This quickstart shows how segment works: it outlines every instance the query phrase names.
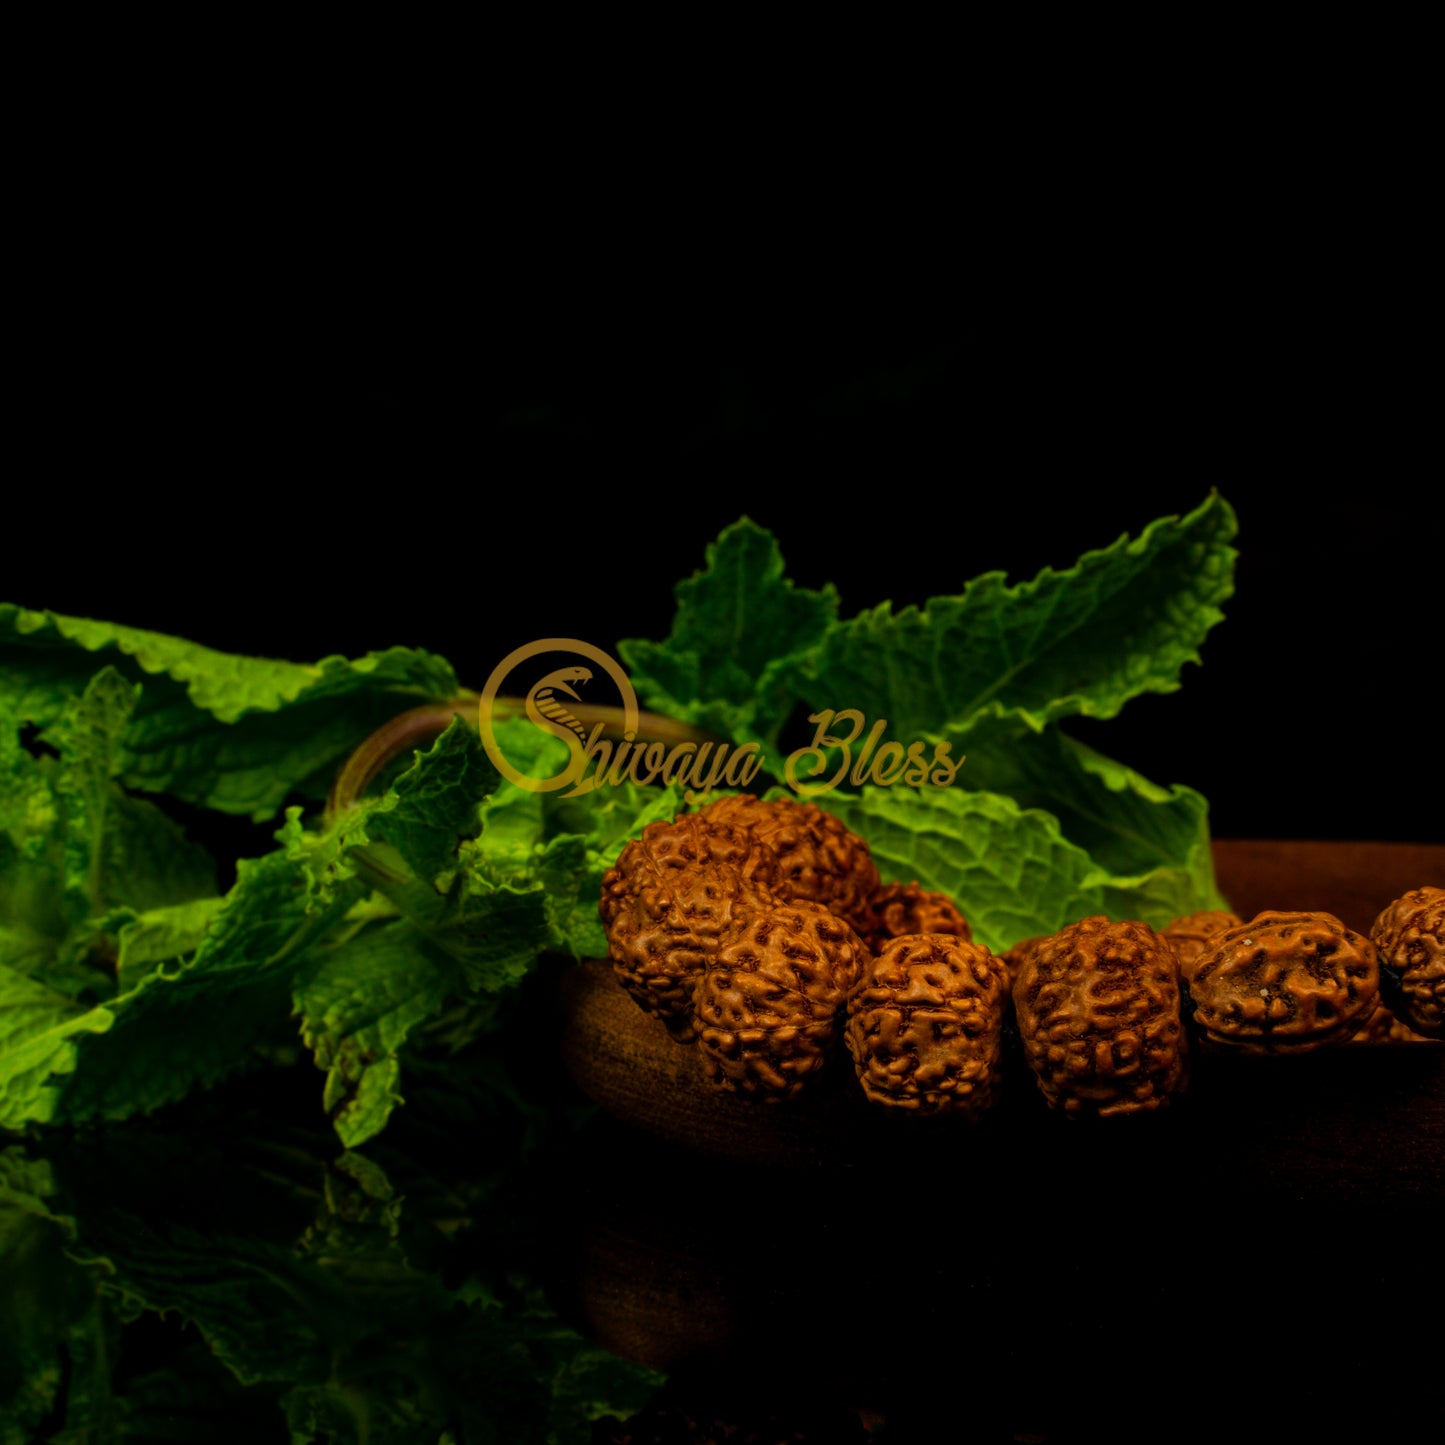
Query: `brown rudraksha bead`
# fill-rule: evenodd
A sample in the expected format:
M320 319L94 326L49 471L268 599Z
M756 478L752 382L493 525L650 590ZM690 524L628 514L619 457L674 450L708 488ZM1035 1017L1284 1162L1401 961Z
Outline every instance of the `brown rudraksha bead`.
M1377 948L1381 964L1396 975L1398 986L1394 1009L1404 1022L1420 1034L1435 1039L1445 1038L1445 889L1429 886L1408 892L1381 912L1370 933Z
M793 902L756 908L735 923L708 962L696 987L695 1006L701 1056L708 1074L723 1088L778 1099L795 1095L810 1075L822 1068L837 1032L837 1020L850 990L858 981L868 957L866 946L847 923L814 902Z
M892 883L880 887L868 902L869 928L866 936L874 952L879 953L895 938L916 934L934 933L950 935L969 942L973 938L970 926L952 899L942 892L924 890L916 881L908 884Z
M877 1103L922 1114L946 1113L978 1118L991 1104L1002 1076L1003 1024L1008 1002L1008 971L1002 962L982 946L950 933L927 933L895 937L873 961L849 998L846 1038L864 1094Z
M712 824L747 831L777 860L768 882L777 896L786 901L815 901L849 923L862 934L869 925L868 903L881 884L867 844L836 817L813 804L782 800L762 802L750 794L719 799L694 815Z
M1245 920L1232 912L1211 909L1198 911L1175 919L1159 932L1171 947L1180 965L1181 977L1187 982L1195 962L1219 934L1242 925Z
M1352 1044L1396 1044L1422 1042L1426 1038L1404 1023L1390 1010L1381 996L1377 996L1375 1003L1362 1024L1350 1037L1348 1042Z
M748 911L774 902L764 885L750 883L733 864L710 864L694 869L668 869L642 879L636 892L619 893L607 931L610 957L619 981L639 1006L662 1021L674 1039L685 1044L695 1039L694 997L696 985L726 932Z
M1348 1040L1368 1017L1378 993L1378 967L1375 945L1328 913L1266 911L1251 921L1218 935L1194 963L1186 982L1195 1009L1194 1024L1211 1043L1256 1053L1298 1052Z
M638 897L646 886L668 879L677 872L691 872L710 864L730 865L750 887L754 882L769 885L776 870L776 860L765 846L760 847L748 830L699 814L682 814L670 821L655 822L644 829L640 837L626 845L613 868L603 876L599 910L601 920L608 929L626 899Z
M1008 969L1011 988L1023 963L1031 954L1036 946L1051 935L1037 935L1020 940L999 956Z
M1023 960L1012 989L1021 1042L1049 1105L1073 1116L1108 1116L1159 1109L1186 1085L1187 1043L1182 1024L1177 962L1171 949L1149 925L1137 921L1116 922L1092 915L1037 943Z

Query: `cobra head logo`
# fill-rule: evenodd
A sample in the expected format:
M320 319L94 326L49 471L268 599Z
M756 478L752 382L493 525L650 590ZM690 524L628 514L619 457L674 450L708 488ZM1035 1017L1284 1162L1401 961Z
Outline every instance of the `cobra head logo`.
M505 779L530 792L548 792L570 787L569 797L593 791L600 779L584 779L588 730L571 705L585 702L581 691L594 681L597 672L603 673L617 689L623 729L630 735L637 731L639 714L635 692L623 669L608 653L580 639L548 638L517 648L499 663L489 677L479 703L480 737L488 756ZM568 750L568 763L551 777L537 778L522 772L502 751L493 723L495 703L510 675L528 661L552 653L586 658L594 667L572 662L552 669L529 686L523 698L523 713L534 726L565 744ZM611 698L588 696L587 703L609 705Z

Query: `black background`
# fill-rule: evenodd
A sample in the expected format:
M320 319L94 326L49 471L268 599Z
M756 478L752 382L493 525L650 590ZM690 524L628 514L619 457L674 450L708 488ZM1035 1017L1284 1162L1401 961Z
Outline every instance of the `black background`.
M655 287L596 275L569 296L498 270L401 284L384 258L362 274L325 254L262 275L240 247L199 268L186 254L211 242L179 228L133 270L106 234L40 296L46 320L19 382L0 598L175 632L222 649L302 659L408 643L444 653L473 687L509 649L542 636L663 636L671 621L673 584L702 564L705 543L743 512L774 529L798 583L838 585L846 613L886 600L919 603L991 568L1021 580L1221 491L1240 516L1238 590L1177 693L1136 698L1119 718L1070 730L1160 782L1187 782L1210 798L1218 836L1442 840L1439 751L1440 561L1436 455L1414 321L1387 302L1355 311L1321 285L1285 297L1273 274L1239 292L1204 294L1192 272L1158 285L1079 284L1091 304L1024 304L985 274L962 300L925 283L910 296L863 304L848 284L803 306L774 284L763 306L713 294L710 268ZM1317 1381L1319 1332L1348 1339L1369 1306L1388 1318L1415 1263L1369 1300L1385 1261L1339 1288L1328 1268L1289 1288L1216 1277L1209 1241L1181 1240L1173 1207L1146 1214L1144 1260L1182 1256L1178 1274L1158 1273L1139 1317L1124 1264L1109 1314L1065 1331L1083 1350L1055 1389L1083 1400L1093 1356L1126 1339L1154 1372L1142 1398L1238 1424L1228 1387L1214 1406L1172 1328L1138 1330L1138 1322L1259 1302L1281 1380ZM1099 1249L1145 1198L1184 1200L1189 1217L1225 1220L1224 1238L1258 1253L1258 1225L1296 1211L1291 1176L1254 1202L1234 1144L1188 1157L1162 1189L1150 1143L1186 1154L1193 1138L1173 1131L1101 1153L1089 1137L1055 1180L1060 1150L998 1147L1046 1225L1024 1243L1061 1239L1086 1299ZM1359 1225L1315 1210L1281 1248L1327 1261L1342 1238L1377 1237L1402 1184ZM1268 1161L1293 1116L1264 1092L1217 1115ZM1035 1358L1040 1296L1004 1284L1013 1313L992 1335L1006 1368ZM1353 1176L1367 1193L1386 1172L1365 1159ZM609 1198L586 1174L565 1200ZM852 1331L851 1295L823 1317ZM1355 1379L1387 1378L1376 1347ZM942 1219L966 1196L935 1184ZM836 1230L886 1213L849 1207ZM985 1284L1011 1252L984 1250ZM959 1361L950 1355L932 1377L951 1384ZM274 217L274 249L286 254L285 217ZM1304 1407L1282 1393L1270 1418Z
M795 581L839 586L845 615L884 600L920 603L992 568L1018 581L1221 491L1240 516L1238 591L1177 693L1136 698L1118 719L1069 729L1160 782L1186 782L1207 794L1217 836L1439 839L1438 704L1426 690L1440 658L1440 548L1424 390L1405 321L1275 298L1262 286L1239 298L1144 290L1083 308L968 304L928 295L866 306L846 292L807 309L713 296L698 276L647 295L509 293L504 305L442 287L337 290L322 270L269 281L151 268L137 287L106 277L66 304L20 395L21 466L5 552L5 599L180 633L219 648L305 660L403 643L440 651L475 688L509 649L542 636L579 636L611 650L619 637L666 634L675 582L702 565L705 543L744 512L775 531Z

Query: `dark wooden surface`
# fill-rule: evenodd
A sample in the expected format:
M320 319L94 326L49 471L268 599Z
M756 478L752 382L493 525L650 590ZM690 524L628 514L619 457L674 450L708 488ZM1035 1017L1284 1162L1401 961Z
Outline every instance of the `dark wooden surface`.
M710 1090L689 1051L673 1045L594 964L569 974L563 1052L581 1086L605 1105L558 1184L559 1233L571 1246L560 1289L577 1324L616 1352L668 1369L706 1392L761 1388L787 1400L807 1389L885 1418L900 1438L1193 1439L1196 1428L1243 1438L1310 1438L1346 1423L1382 1433L1444 1423L1437 1369L1445 1343L1439 1307L1445 1192L1445 1045L1349 1046L1282 1061L1197 1056L1188 1094L1160 1116L1081 1125L1049 1115L1019 1060L995 1115L977 1128L875 1118L841 1077L797 1104L762 1110ZM1406 888L1445 881L1445 848L1410 845L1224 842L1216 849L1221 887L1246 917L1263 906L1327 908L1358 929Z
M1214 849L1216 877L1221 890L1245 919L1264 909L1298 909L1331 912L1357 931L1368 931L1382 907L1409 889L1425 886L1445 887L1445 844L1247 840L1215 840Z

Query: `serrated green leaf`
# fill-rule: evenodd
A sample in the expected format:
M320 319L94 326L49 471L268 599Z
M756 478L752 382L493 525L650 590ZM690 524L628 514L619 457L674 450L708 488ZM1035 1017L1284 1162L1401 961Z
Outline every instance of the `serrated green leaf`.
M950 731L962 736L976 720L1014 715L1036 730L1067 715L1112 718L1133 695L1176 690L1184 663L1198 661L1198 649L1233 590L1235 517L1227 503L1215 493L1190 515L1153 521L1140 536L1085 555L1067 571L1048 570L1013 588L998 571L978 577L959 594L895 612L886 604L832 627L807 666L804 694L818 706L866 708L869 718L886 717L891 735L907 739Z
M354 1147L379 1132L402 1097L399 1050L413 1027L439 1013L453 994L499 1001L522 980L545 947L570 947L577 917L596 912L595 898L583 900L580 892L591 873L584 839L565 835L544 843L541 798L499 781L474 731L458 718L427 752L420 752L383 797L363 800L316 835L306 833L294 810L280 834L286 858L310 881L313 904L329 899L343 883L372 886L401 917L315 951L293 997L305 1042L327 1074L325 1103L345 1144ZM500 825L501 838L488 836L493 822Z
M74 1234L74 1220L52 1214L50 1203L57 1191L54 1168L49 1160L34 1156L22 1145L16 1144L0 1149L0 1207L18 1209L57 1222L68 1238Z
M150 803L125 795L114 780L123 769L125 734L141 691L109 666L96 674L79 696L69 699L58 720L44 733L44 741L58 750L61 759L54 773L55 793L64 817L64 892L66 911L73 924L120 904L142 911L215 893L215 870L209 855Z
M427 751L415 750L412 763L382 796L359 800L337 817L326 819L316 834L305 831L299 808L290 808L278 838L290 858L307 875L316 904L323 907L338 886L358 876L393 900L401 911L423 920L440 912L447 879L457 869L460 844L474 838L480 827L483 802L499 780L474 731L457 717Z
M393 920L324 953L302 972L293 991L294 1009L301 1019L302 1039L328 1077L323 1101L343 1144L353 1149L381 1131L395 1106L402 1102L397 1052L414 1026L437 1013L459 984L456 965L406 920Z
M471 989L493 994L504 992L523 978L550 937L551 923L546 886L528 877L499 884L491 880L475 849L464 844L461 868L443 909L425 924L426 936L462 965Z
M544 838L557 831L547 823L557 806L555 794L534 792L499 778L482 806L480 817L481 850L503 873L523 864ZM566 745L523 719L508 718L493 722L494 733L503 753L524 776L539 777L553 776L567 760ZM591 818L594 793L570 802L577 805L574 817Z
M393 846L416 876L432 881L456 866L459 841L475 837L482 826L483 801L497 790L500 778L471 727L457 717L425 756L418 755L413 765L399 776L386 798L370 816L367 827L371 835Z
M127 796L113 780L123 732L138 692L112 669L103 669L65 708L43 738L50 753L34 757L19 741L19 717L0 705L0 965L32 977L73 1003L106 1001L114 992L114 975L92 965L113 956L114 944L105 936L138 912L215 893L215 868L210 856L152 804Z
M1217 904L1211 881L1194 857L1186 864L1165 863L1129 876L1113 875L1099 868L1086 852L1063 836L1056 818L1042 810L1020 808L1010 797L951 788L919 792L869 787L860 795L831 794L827 808L865 838L885 881L915 882L953 897L972 925L975 938L997 952L1026 937L1049 933L1083 917L1100 913L1116 918L1136 918L1160 927L1182 912Z
M53 723L101 667L111 664L126 680L144 685L127 729L121 782L142 791L167 792L193 803L269 819L292 791L322 796L339 761L375 728L412 703L449 698L457 692L456 677L446 661L423 651L395 647L354 660L331 656L311 665L227 654L163 634L0 604L0 695L9 697L19 717L43 725Z
M296 1256L292 1250L258 1239L134 1220L130 1237L120 1246L110 1239L104 1261L116 1272L115 1289L128 1298L127 1313L175 1310L198 1326L213 1351L242 1383L269 1381L289 1382L305 1376L324 1377L327 1356L316 1327L317 1318L338 1319L345 1313L338 1289L321 1268ZM78 1256L90 1257L82 1242Z
M769 743L791 704L790 681L798 661L819 643L837 615L838 597L831 583L817 592L799 588L785 577L782 555L773 534L745 518L725 529L706 550L706 567L675 587L678 607L670 637L659 643L633 638L618 645L635 687L658 711L735 738Z
M40 974L55 959L69 926L64 901L65 851L65 818L55 787L56 758L33 756L20 742L20 719L0 693L0 964L27 976Z
M359 894L359 888L334 900L326 913L308 913L306 887L294 864L281 851L257 860L240 861L237 881L209 925L194 954L173 972L152 972L127 993L89 1014L107 1020L107 1034L80 1034L74 1047L75 1067L59 1085L60 1105L54 1116L75 1122L97 1118L120 1119L151 1111L256 1062L255 1047L268 1039L285 1038L292 976L309 943L324 936Z
M1180 785L1163 787L1051 727L1038 734L1010 719L980 727L969 737L967 758L958 775L972 788L1006 794L1025 808L1039 808L1057 817L1064 837L1085 851L1102 872L1120 877L1149 875L1157 888L1171 869L1178 874L1174 885L1184 905L1170 917L1199 908L1220 906L1214 888L1206 801L1197 791Z
M997 952L1026 936L1053 931L1095 911L1094 865L1085 852L1064 839L1053 816L1036 810L1022 810L1008 797L953 788L919 792L869 787L861 795L829 794L826 808L866 839L885 881L918 882L925 888L943 891L955 900L971 923L975 938Z
M58 1116L65 1081L73 1075L77 1060L78 1040L105 1033L114 1024L114 1015L104 1008L78 1010L68 997L8 968L0 967L0 1129L19 1130L30 1122L45 1122Z
M214 896L144 912L118 925L117 985L119 994L129 993L160 964L184 958L199 946L224 905L223 897Z
M69 700L59 719L44 735L44 741L57 748L62 761L56 776L56 793L65 814L65 894L72 918L82 919L103 909L102 891L108 881L102 877L106 862L105 840L109 832L107 815L115 792L111 781L121 768L122 737L140 690L129 684L114 668L104 668L92 678L81 695Z

